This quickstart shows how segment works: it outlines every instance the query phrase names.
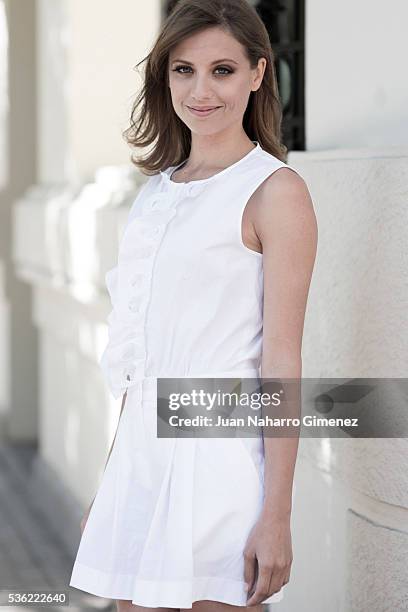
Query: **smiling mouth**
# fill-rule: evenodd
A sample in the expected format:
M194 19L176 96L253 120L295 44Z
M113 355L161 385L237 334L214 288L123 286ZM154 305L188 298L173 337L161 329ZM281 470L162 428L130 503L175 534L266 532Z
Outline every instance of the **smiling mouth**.
M219 107L221 106L200 108L187 106L188 110L194 115L197 117L206 117L210 115L221 107Z
M203 111L203 112L216 109L216 108L220 108L216 106L214 107L189 107L190 109L198 111Z

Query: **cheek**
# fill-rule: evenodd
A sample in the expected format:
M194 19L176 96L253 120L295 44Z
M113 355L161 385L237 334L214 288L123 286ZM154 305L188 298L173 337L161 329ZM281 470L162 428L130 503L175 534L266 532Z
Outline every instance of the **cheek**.
M179 80L170 77L169 79L169 83L170 93L173 101L176 102L182 98L185 90L185 87L183 83Z
M239 111L246 107L246 91L248 88L248 84L246 80L240 79L235 79L224 85L219 91L219 97L230 110L234 110Z
M242 91L234 95L228 97L224 95L223 101L226 110L237 115L242 113L246 107L246 100L243 96Z

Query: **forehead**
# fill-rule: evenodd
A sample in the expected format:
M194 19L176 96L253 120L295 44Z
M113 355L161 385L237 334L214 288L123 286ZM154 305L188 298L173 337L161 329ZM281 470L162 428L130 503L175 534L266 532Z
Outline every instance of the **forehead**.
M233 35L218 27L210 27L195 33L183 40L173 47L169 55L169 59L180 57L186 60L193 61L205 58L209 61L225 57L233 59L237 61L245 59L244 49L240 42L235 39Z

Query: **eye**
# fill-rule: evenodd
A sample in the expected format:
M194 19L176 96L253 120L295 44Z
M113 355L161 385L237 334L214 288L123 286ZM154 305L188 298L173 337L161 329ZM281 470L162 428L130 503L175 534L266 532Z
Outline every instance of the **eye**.
M227 71L226 74L229 74L233 72L232 70L226 67L220 66L221 67L217 67L217 71L218 69Z
M191 70L191 67L183 65L180 65L173 69L173 72L176 72L180 74L186 74L186 72L184 72L184 69ZM218 66L217 65L216 70L222 70L227 72L221 73L221 76L225 76L232 73L234 71L229 68L224 66Z
M187 66L178 66L172 70L174 71L172 72L177 72L181 74L183 74L185 73L181 71L186 68L189 69L189 67Z

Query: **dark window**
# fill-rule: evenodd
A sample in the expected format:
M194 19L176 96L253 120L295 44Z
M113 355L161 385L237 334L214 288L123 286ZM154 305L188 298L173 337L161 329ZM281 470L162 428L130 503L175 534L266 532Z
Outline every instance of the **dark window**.
M304 64L305 60L304 37L305 11L304 0L261 0L253 4L263 21L268 32L275 55L275 64L281 101L283 110L282 135L282 140L289 150L305 150L305 127L304 112L305 108L304 91Z

